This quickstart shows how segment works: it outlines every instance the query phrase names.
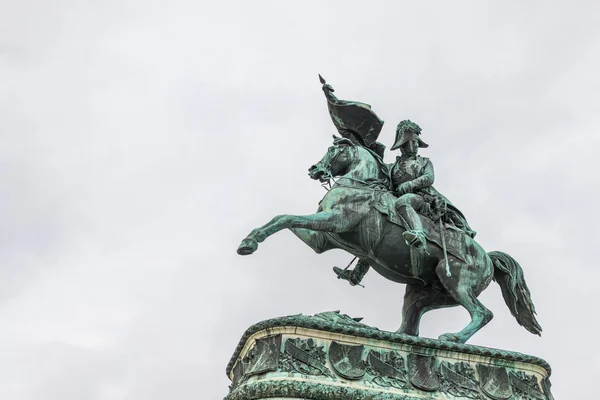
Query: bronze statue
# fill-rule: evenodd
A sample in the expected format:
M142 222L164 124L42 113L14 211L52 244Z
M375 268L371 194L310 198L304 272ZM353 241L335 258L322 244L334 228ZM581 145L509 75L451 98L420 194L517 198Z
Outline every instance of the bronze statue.
M441 308L462 305L471 314L471 322L459 332L442 334L438 339L463 343L492 319L493 315L476 297L494 280L499 283L506 303L517 322L534 334L541 334L541 328L535 317L535 309L520 266L511 256L502 252L486 252L474 239L475 233L469 226L463 214L433 187L433 166L430 160L418 156L417 150L427 146L420 137L421 128L409 120L399 123L393 149L401 148L402 155L390 166L382 161L384 147L377 139L383 124L367 104L340 100L333 96L333 89L321 78L331 117L341 137L334 137L333 144L320 161L309 168L310 178L323 182L334 182L320 203L316 213L308 216L278 215L265 225L255 229L244 239L238 249L240 255L252 254L267 237L283 229L288 229L318 253L335 248L346 250L360 260L355 270L334 269L339 276L357 285L370 267L389 280L407 284L402 313L402 324L397 332L418 336L420 319L425 312Z

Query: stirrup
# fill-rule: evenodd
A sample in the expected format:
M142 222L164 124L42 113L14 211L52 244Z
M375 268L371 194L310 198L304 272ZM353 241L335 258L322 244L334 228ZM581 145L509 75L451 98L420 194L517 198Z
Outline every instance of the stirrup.
M349 281L351 281L352 277L352 274L353 270L344 269L337 267L334 266L333 269L334 273L337 275L338 279L343 279Z
M402 233L407 245L419 248L425 247L426 243L426 239L423 231L419 230L408 230Z
M359 283L361 279L357 279L355 275L355 271L353 270L345 269L345 270L337 267L333 267L333 271L335 272L338 277L338 279L343 279L348 281L351 286L355 286L357 285L363 287L365 287Z

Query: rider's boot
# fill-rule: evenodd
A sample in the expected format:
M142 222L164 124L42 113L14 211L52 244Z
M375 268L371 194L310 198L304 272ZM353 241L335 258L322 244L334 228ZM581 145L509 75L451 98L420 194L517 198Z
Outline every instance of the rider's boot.
M416 211L412 207L405 205L401 205L398 209L399 212L408 224L410 228L402 234L407 245L417 247L415 248L424 249L426 245L426 240L425 233L422 226L421 221Z
M359 285L365 275L370 267L367 261L360 259L354 269L342 269L337 267L333 267L334 272L335 272L339 279L343 279L348 281L352 286Z

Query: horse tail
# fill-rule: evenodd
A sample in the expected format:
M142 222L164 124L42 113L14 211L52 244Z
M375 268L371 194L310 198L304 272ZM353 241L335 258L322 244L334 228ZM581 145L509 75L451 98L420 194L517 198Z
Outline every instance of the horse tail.
M521 266L513 257L503 252L497 251L487 253L491 260L494 266L494 280L499 284L504 299L511 313L516 319L519 324L532 333L541 336L542 329L535 317L536 314L535 307L531 299L530 292L526 284Z

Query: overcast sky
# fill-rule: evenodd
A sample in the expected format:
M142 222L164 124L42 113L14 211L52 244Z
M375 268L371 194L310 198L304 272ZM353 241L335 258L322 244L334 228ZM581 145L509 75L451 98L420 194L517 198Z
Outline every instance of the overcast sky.
M258 1L126 0L78 1L0 0L0 384L0 398L15 400L109 400L220 399L227 393L226 365L244 330L255 322L278 316L338 309L384 330L398 329L404 286L389 282L373 271L366 276L364 289L336 279L331 266L345 266L351 257L337 250L318 256L287 230L271 237L250 257L239 257L234 250L249 231L280 213L310 214L326 192L307 176L307 168L323 156L334 132L316 73L322 73L341 98L369 103L385 123L380 139L391 146L397 121L408 118L420 124L429 147L421 152L436 165L436 187L462 209L486 250L504 250L521 262L545 333L539 339L514 322L495 282L480 297L496 316L470 343L530 353L546 359L553 366L553 389L556 399L596 399L594 382L600 373L594 346L598 335L599 229L597 153L600 142L600 7L596 1L442 1L432 2L368 1ZM429 338L464 327L469 315L457 307L425 315L421 333Z

